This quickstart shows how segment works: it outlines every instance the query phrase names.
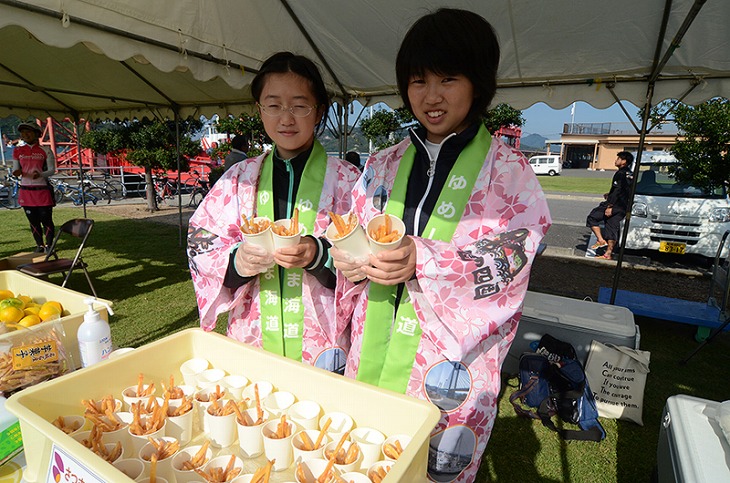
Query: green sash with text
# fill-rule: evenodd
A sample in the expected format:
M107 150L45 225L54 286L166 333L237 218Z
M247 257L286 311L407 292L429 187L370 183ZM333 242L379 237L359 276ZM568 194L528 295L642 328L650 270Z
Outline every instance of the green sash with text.
M302 339L304 323L304 310L302 295L303 269L299 268L291 269L284 269L275 264L266 272L259 275L262 343L265 350L296 360L302 361ZM313 234L319 202L322 193L327 164L327 156L321 144L316 139L311 153L306 163L295 199L295 207L299 209L299 222L305 226L305 234ZM267 217L274 222L273 169L273 149L262 164L258 190L258 198L257 215Z
M414 306L405 287L396 312L395 305L397 286L387 286L370 282L359 369L356 378L361 381L402 393L406 391L413 367L422 332ZM450 241L461 218L491 144L491 136L482 124L477 134L462 151L451 170L421 237L435 240ZM400 162L385 213L402 218L408 181L415 158L415 148L412 144L406 150Z

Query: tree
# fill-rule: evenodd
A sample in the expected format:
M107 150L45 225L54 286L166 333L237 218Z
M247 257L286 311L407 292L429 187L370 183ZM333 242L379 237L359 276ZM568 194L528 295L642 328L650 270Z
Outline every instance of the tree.
M89 148L98 153L124 153L128 161L145 169L146 193L149 212L158 210L152 175L155 170L177 170L176 130L174 121L142 120L118 122L104 122L95 129L84 134L80 140L82 147ZM202 125L200 121L189 119L180 122L180 160L181 170L188 170L187 156L196 156L200 151L200 144L190 138L190 134L200 129Z
M722 186L730 186L730 100L717 98L694 107L680 104L675 107L674 114L674 121L684 139L679 139L670 150L680 163L675 169L673 173L678 181L710 190Z
M393 111L383 110L376 111L371 118L364 119L359 123L364 134L375 143L377 149L379 150L397 143L396 134L417 124L412 114L405 108L400 108ZM523 126L525 121L520 110L516 110L507 104L502 103L487 112L482 121L490 132L494 132L503 126Z
M217 128L219 132L225 132L230 134L246 136L250 142L250 148L247 154L250 156L257 156L263 152L263 145L272 143L264 129L263 123L258 114L256 115L249 115L243 114L236 118L231 116L227 117L219 118L217 122ZM230 151L230 143L223 143L218 147L217 154L223 157Z

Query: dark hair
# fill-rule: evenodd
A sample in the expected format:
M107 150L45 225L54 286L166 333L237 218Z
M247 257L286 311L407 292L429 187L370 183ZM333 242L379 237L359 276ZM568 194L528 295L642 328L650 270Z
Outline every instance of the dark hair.
M234 149L245 152L248 151L249 145L249 141L247 137L239 134L234 137L231 142L231 147Z
M442 75L463 75L469 79L473 85L475 97L467 117L470 123L479 119L485 113L495 94L497 85L497 73L500 56L499 43L493 28L484 18L477 14L466 10L442 8L419 19L410 29L403 40L396 59L396 74L398 88L405 107L413 112L408 96L408 88L410 77L423 75L428 71Z
M258 103L268 74L277 73L293 73L298 75L309 81L312 92L317 102L317 109L322 109L323 115L317 125L317 131L323 129L325 124L324 119L326 118L330 104L330 98L319 70L314 62L304 56L294 54L290 52L279 52L274 54L264 61L251 84L251 91L253 97Z
M618 157L626 161L628 165L632 164L634 160L634 156L630 152L624 151L620 151L622 152L617 153L617 157Z
M360 168L361 159L359 154L354 151L350 151L345 154L345 160L357 167Z

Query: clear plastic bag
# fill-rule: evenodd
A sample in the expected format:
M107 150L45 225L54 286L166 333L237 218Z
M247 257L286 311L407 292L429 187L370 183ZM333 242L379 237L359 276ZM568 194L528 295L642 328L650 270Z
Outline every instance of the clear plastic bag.
M57 377L70 371L75 366L71 357L66 351L62 342L65 335L63 323L56 321L39 324L31 328L20 328L10 334L6 334L0 342L0 394L7 397L18 391L43 381Z

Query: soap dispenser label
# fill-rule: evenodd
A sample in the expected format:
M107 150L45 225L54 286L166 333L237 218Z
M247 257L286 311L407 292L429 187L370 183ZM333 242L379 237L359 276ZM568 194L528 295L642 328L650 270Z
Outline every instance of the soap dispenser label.
M40 343L24 345L13 347L12 351L13 369L19 370L59 361L59 356L56 341L52 340L48 340Z

